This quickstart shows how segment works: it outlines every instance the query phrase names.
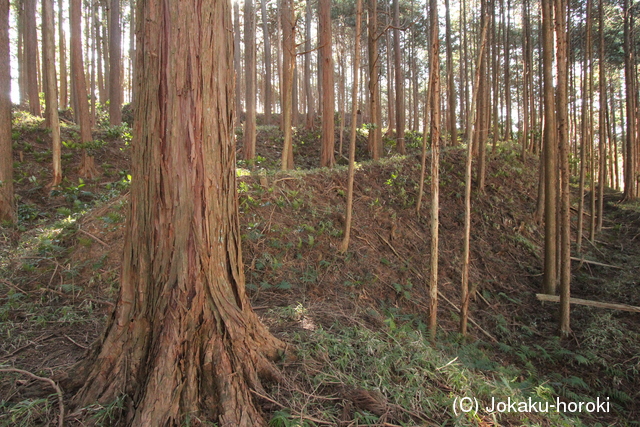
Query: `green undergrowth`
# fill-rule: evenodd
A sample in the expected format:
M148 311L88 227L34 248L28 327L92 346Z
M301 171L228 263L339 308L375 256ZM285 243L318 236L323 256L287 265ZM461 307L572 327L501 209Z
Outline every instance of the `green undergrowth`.
M272 421L272 425L315 425L312 419L319 419L338 424L347 407L353 411L349 419L358 420L358 425L381 425L385 422L403 426L418 425L443 425L468 426L491 422L495 425L554 426L599 425L587 415L565 414L552 411L548 413L490 413L486 408L492 406L492 400L518 404L522 402L554 405L558 396L563 402L559 383L579 380L560 378L555 382L537 374L536 369L523 369L513 364L496 362L496 356L500 350L482 341L466 343L456 335L440 335L436 347L428 342L425 324L416 317L400 316L387 310L383 328L374 328L355 318L341 319L326 327L314 325L313 314L299 305L271 310L266 316L273 321L298 322L303 327L286 334L287 341L295 345L301 368L296 371L296 381L303 389L277 388L278 401L287 403L286 419L307 424L282 424L283 410L276 415L277 422ZM365 390L376 396L386 409L383 413L376 413L348 402L354 390ZM479 411L462 412L460 408L470 409L470 400L464 398L478 399ZM570 396L583 401L590 401L588 396Z

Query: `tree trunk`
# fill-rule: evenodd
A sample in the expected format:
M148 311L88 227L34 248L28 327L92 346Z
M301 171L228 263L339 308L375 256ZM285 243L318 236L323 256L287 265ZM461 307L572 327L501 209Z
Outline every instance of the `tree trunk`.
M26 70L25 47L25 16L24 1L19 1L16 3L17 15L17 55L19 72L18 79L18 83L20 99L20 106L24 108L27 105L28 97Z
M63 4L63 0L58 0L58 25L59 43L60 61L59 59L60 67L59 97L59 107L62 109L68 109L68 84L67 63L66 40L64 25L63 13L64 9Z
M466 5L466 0L462 0L461 10L460 12L461 16L462 48L462 56L463 60L460 65L461 73L461 82L468 82L468 51ZM462 85L461 102L462 100L461 111L462 118L461 122L465 127L463 139L466 141L470 141L469 134L473 124L470 120L470 110L476 106L474 105L470 105L468 84ZM477 85L474 90L477 90Z
M331 0L319 0L318 5L320 54L322 62L322 128L321 151L321 159L320 163L322 167L332 167L334 163L335 127L334 115L335 111L334 68L332 53L331 3Z
M10 94L11 90L10 59L9 18L9 13L10 5L9 1L2 1L0 4L0 221L14 222L16 219L16 211L14 194L13 171L11 102Z
M122 96L121 61L121 40L120 17L120 0L110 0L109 45L110 74L109 89L109 111L110 125L117 126L121 124L122 120Z
M449 0L445 0L446 16L446 55L448 79L448 92L447 96L448 100L449 126L449 132L451 144L456 145L457 143L457 131L456 108L456 93L454 80L453 57L453 53L451 37L451 25Z
M105 107L109 97L107 90L107 86L105 86L104 69L103 59L104 55L102 47L101 22L99 15L99 8L97 3L94 3L93 18L94 16L93 23L96 39L95 43L96 47L96 63L97 71L96 75L97 79L98 93L99 102Z
M504 139L509 142L512 138L511 98L510 53L511 41L510 37L511 33L510 29L511 13L511 4L510 0L507 0L507 6L505 30L505 35L504 72L504 86L506 114L505 115L505 128Z
M60 125L58 113L58 101L56 88L55 51L55 30L53 0L43 0L42 5L43 37L44 69L46 73L47 106L46 111L50 123L52 142L52 180L50 184L51 188L58 185L62 182L61 147Z
M353 204L353 187L355 171L356 132L356 119L358 107L357 101L358 81L358 71L360 64L360 49L361 27L362 5L362 0L357 0L356 13L356 25L354 46L354 60L353 69L354 73L352 91L352 104L350 134L349 157L346 216L343 239L339 250L342 254L348 250L352 218Z
M431 148L431 219L430 223L431 233L430 272L430 308L430 320L429 325L431 342L435 342L436 337L438 294L438 270L439 248L439 177L440 155L440 81L438 5L437 0L430 0L430 66L429 79L431 100L430 104L431 115L430 126Z
M632 11L629 5L629 0L625 0L623 9L624 13L624 42L625 64L625 77L627 126L626 133L626 150L624 161L624 200L634 200L636 192L636 160L635 155L636 133L636 122L635 71L635 55L634 48L632 44Z
M276 358L284 346L266 330L252 310L244 286L235 175L235 149L233 141L233 62L230 6L227 1L211 0L176 2L153 2L141 0L138 5L136 76L139 107L135 112L130 213L128 217L119 298L105 333L86 359L73 369L74 379L84 383L72 400L75 407L110 402L123 393L130 397L127 426L183 425L195 416L208 419L226 427L266 426L249 390L260 390L260 376L276 374L269 360Z
M134 69L135 43L134 41L135 37L135 29L136 23L135 6L134 4L135 0L130 0L129 4L130 10L130 22L129 45L129 82L130 98L130 102L133 107L134 103L134 77L135 73Z
M72 78L74 82L74 94L80 128L81 143L86 143L92 141L91 127L89 115L89 111L87 91L84 70L82 52L82 37L81 30L82 8L82 0L70 0L71 53ZM94 178L97 174L93 157L88 154L86 149L83 148L81 164L79 170L80 175L87 178Z
M244 159L249 161L254 159L256 154L256 43L256 38L255 34L256 30L254 5L252 0L245 0L244 7L245 66L245 81L246 97L245 95L246 110L245 123L243 135L244 139L243 152Z
M311 38L312 16L311 2L306 2L305 19L305 42L304 47L305 51L304 60L304 86L306 105L306 128L309 129L313 128L315 117L315 103L311 86Z
M87 71L89 78L90 115L91 126L96 124L96 56L96 44L97 39L96 32L96 22L99 20L98 13L99 6L97 2L85 5L86 7L85 14L88 25L86 27L86 40L85 44L87 51L86 58L89 63ZM93 26L91 23L93 20Z
M377 0L369 0L368 44L369 64L369 91L371 122L373 129L369 130L368 144L369 152L373 160L379 160L382 153L382 133L381 114L380 95L379 80L380 70L378 46L378 25Z
M600 0L599 5L598 19L599 23L599 97L600 101L599 110L599 140L598 145L599 151L598 156L599 164L598 171L597 218L596 231L601 232L603 221L604 197L604 188L607 175L606 136L606 119L605 114L607 101L605 60L604 27L604 23L603 2Z
M477 121L479 125L476 141L473 142L475 150L477 146L478 165L477 174L477 186L480 193L484 192L486 169L486 148L491 120L490 98L491 94L489 74L489 47L487 47L483 53L485 56L481 63L480 78L480 82L478 87L479 95L477 99L477 105L473 107L478 109ZM494 0L481 0L481 14L483 22L483 26L487 24L487 35L488 41L492 31L489 9L490 3Z
M529 0L523 0L523 22L522 49L523 55L523 101L522 136L522 159L524 162L526 153L530 148L531 144L530 127L531 121L530 114L530 96L531 86L529 85L532 67L530 60L531 38L530 31Z
M473 293L469 288L470 241L471 221L471 198L473 149L474 133L478 132L477 112L474 108L470 113L470 124L465 171L465 209L463 250L461 280L461 305L460 332L463 336L467 334L467 328L469 305ZM487 35L487 21L485 20L482 28L476 63L476 68L473 86L473 99L470 105L477 106L476 99L478 96L477 88L479 87L481 75L481 66L483 61Z
M543 50L544 118L545 123L543 131L544 145L545 179L545 245L544 268L544 293L553 295L556 291L556 283L557 267L556 263L557 251L557 220L556 190L558 185L557 176L556 116L552 70L553 66L554 42L552 14L552 1L542 1L542 28Z
M284 135L281 169L285 170L293 169L294 165L293 160L292 123L292 103L293 77L295 66L295 23L293 19L292 0L281 0L281 5L280 9L282 24L282 41L283 61L281 97L282 124Z
M387 83L388 126L387 135L391 135L396 129L395 100L395 93L393 79L393 67L391 59L391 52L390 31L386 31L385 39L386 43L386 49L387 53L386 57L387 73L386 77Z
M24 57L25 69L27 92L29 100L29 109L30 113L36 116L41 116L41 111L39 97L38 81L37 50L36 13L36 0L25 0L24 17L25 28L24 49Z
M234 125L237 126L242 119L242 114L243 110L242 105L242 86L240 82L239 76L242 76L241 54L242 54L240 47L240 16L239 1L233 1L233 32L234 54L235 86L235 121Z
M591 130L589 121L590 97L589 79L591 56L591 0L587 0L586 7L586 34L585 53L583 63L583 72L581 114L581 133L580 156L579 189L576 247L577 253L582 253L582 245L584 221L584 195L586 176L586 152L590 137Z
M557 85L556 96L557 131L559 152L560 190L560 222L559 226L560 240L560 262L558 267L560 271L560 334L566 338L570 333L570 298L571 266L570 185L569 148L568 92L568 61L567 18L567 4L565 0L554 0L555 9Z
M405 116L404 93L404 79L401 61L402 59L400 43L399 14L399 0L393 0L394 11L393 16L394 49L395 83L395 93L396 131L396 149L400 154L404 155L406 151L404 135L405 131Z

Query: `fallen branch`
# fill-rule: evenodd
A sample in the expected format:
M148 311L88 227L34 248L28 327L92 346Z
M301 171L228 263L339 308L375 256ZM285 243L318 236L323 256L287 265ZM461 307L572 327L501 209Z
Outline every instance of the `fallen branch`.
M69 340L71 342L77 346L83 349L88 349L88 347L81 344L80 344L67 335L65 334L62 335Z
M0 279L0 283L2 283L8 287L13 289L16 291L17 291L26 295L28 295L28 292L24 290L13 284L7 280L3 279Z
M617 269L624 269L623 267L607 264L602 263L594 261L583 259L584 258L571 257L571 261L576 261L587 264L605 267Z
M90 237L99 243L105 246L105 247L109 247L109 245L94 235L80 228L78 228L78 231Z
M595 307L634 312L640 313L640 307L623 304L613 303L609 303L582 299L570 297L569 304L575 304ZM536 294L537 299L541 301L558 302L560 301L560 297L555 295L541 294Z
M16 373L20 374L25 375L33 379L45 382L49 384L56 392L58 397L59 408L59 412L58 423L59 427L64 427L64 415L65 411L63 397L63 393L61 389L52 379L38 376L30 372L24 370L13 368L5 368L0 370L0 372L12 373Z

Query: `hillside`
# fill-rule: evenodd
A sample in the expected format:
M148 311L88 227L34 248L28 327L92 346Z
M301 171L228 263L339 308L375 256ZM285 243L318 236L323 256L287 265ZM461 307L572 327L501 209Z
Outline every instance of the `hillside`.
M471 337L465 340L457 334L462 236L465 151L461 148L447 148L442 155L441 196L439 336L437 346L431 346L425 337L428 308L429 215L426 207L419 217L415 211L420 162L415 154L359 164L355 180L354 224L349 252L339 255L346 197L346 168L308 169L285 173L259 168L275 164L275 154L262 159L253 173L240 168L238 186L246 281L255 309L273 332L291 345L297 358L281 364L283 379L257 395L273 425L614 425L633 425L640 415L637 405L640 343L638 314L572 305L572 338L562 342L556 336L558 305L536 301L542 278L542 229L531 220L536 201L537 162L531 158L522 164L516 147L500 144L489 156L486 193L473 195L470 281L479 291L471 309ZM104 170L98 181L84 183L71 175L62 191L50 198L46 186L48 168L45 135L30 127L18 140L18 192L21 198L21 220L17 227L1 227L0 258L0 363L54 378L74 363L99 335L116 294L127 206L128 148L117 133L103 135L110 142L96 148L97 162ZM640 210L637 205L618 204L619 195L610 193L604 230L592 245L587 243L585 258L622 269L584 263L574 264L572 296L640 306L640 252L637 241L640 231ZM55 420L57 404L48 387L3 374L0 378L0 425L42 425ZM584 402L609 398L609 413L573 414L546 413L458 414L453 406L463 397L476 397L486 406L494 399L545 402ZM108 406L94 405L67 416L71 426L92 418L99 425L116 425L127 400L125 396ZM262 127L258 153L274 152L275 130ZM296 164L313 165L298 146ZM66 167L71 172L78 153L70 149Z

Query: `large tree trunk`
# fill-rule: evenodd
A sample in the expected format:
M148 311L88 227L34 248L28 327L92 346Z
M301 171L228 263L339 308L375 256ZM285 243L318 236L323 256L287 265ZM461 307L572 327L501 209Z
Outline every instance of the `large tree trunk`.
M245 56L245 96L246 110L244 131L243 134L244 139L243 152L243 156L245 160L251 160L255 158L256 152L256 68L255 23L255 13L253 0L245 0L244 13L244 26Z
M36 0L25 0L24 19L25 34L24 45L24 57L26 80L27 92L29 100L29 109L32 115L41 116L41 111L39 97L37 56L38 58L37 47L36 15Z
M43 37L44 69L46 73L47 106L46 111L50 125L52 141L52 178L51 187L56 186L62 182L61 151L61 146L60 125L58 113L58 101L56 88L55 51L55 41L53 0L43 0L42 4L43 14Z
M334 67L332 53L331 5L331 0L319 0L319 22L320 44L320 53L322 61L322 85L323 89L322 94L322 129L321 152L321 159L320 163L322 167L332 167L334 163L335 127L335 122L334 118L335 110Z
M110 81L109 82L109 113L110 125L115 126L120 125L122 121L122 90L121 67L121 40L120 17L120 0L110 0L109 38Z
M104 336L89 357L73 371L84 384L72 399L75 406L109 402L124 392L131 400L127 420L130 426L183 425L188 415L208 418L222 426L245 427L265 425L253 401L250 389L260 389L260 374L276 374L269 360L278 356L284 345L269 333L252 310L244 288L235 176L235 147L233 141L233 51L230 6L227 0L162 2L140 0L138 6L136 81L138 109L135 114L130 212L127 222L120 295Z
M11 100L10 96L11 90L10 61L9 26L9 10L10 6L9 1L2 1L0 4L0 221L6 221L13 222L16 218L13 179L13 165L11 121Z
M82 0L71 0L70 20L71 34L71 52L72 74L75 102L80 129L81 142L84 144L92 140L87 91L84 70L82 52L82 38L81 29L82 7ZM93 157L88 154L86 149L82 149L82 158L79 173L84 177L91 178L97 175Z

